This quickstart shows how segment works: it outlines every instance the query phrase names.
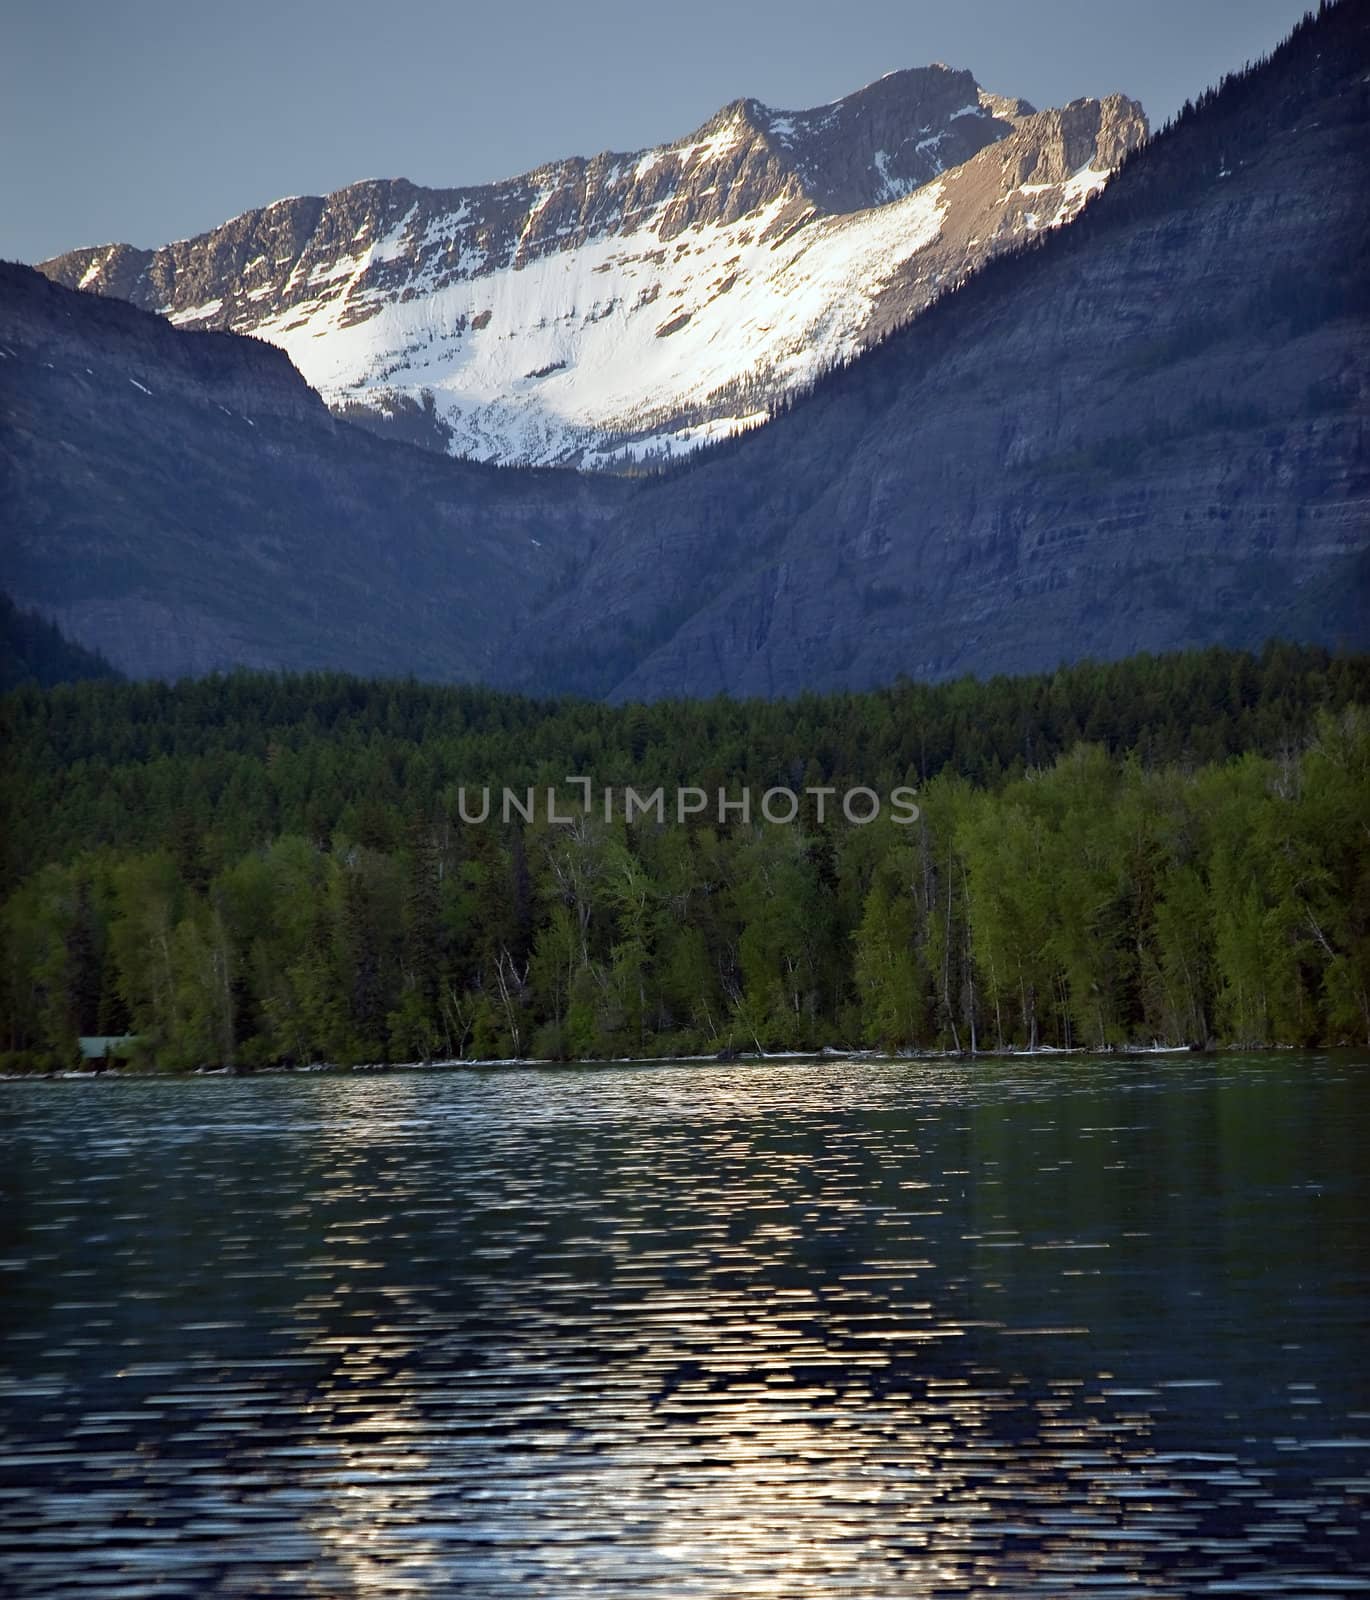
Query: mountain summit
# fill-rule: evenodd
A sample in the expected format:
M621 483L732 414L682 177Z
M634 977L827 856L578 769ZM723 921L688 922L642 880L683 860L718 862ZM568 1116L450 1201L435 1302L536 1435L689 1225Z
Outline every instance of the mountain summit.
M620 476L468 463L375 436L331 414L279 348L227 332L188 330L117 299L71 291L29 268L0 266L0 477L6 508L0 588L130 674L176 675L236 664L481 680L532 691L640 700L678 696L791 696L807 690L1048 670L1064 661L1283 637L1365 648L1370 618L1370 473L1365 446L1369 368L1370 11L1359 1L1322 8L1265 61L1225 82L1139 151L1073 225L1047 232L1039 248L1005 254L762 427L666 473ZM1067 107L1053 169L1009 132L933 183L1012 182L1041 225L1080 161ZM522 291L535 272L575 274L551 223L524 266L431 293ZM661 244L664 219L608 236L621 255L697 246L696 222ZM419 300L371 308L359 294L353 334L387 333ZM845 218L890 217L928 193L924 185L878 209L803 222L815 245ZM671 348L694 332L704 313L656 343ZM748 217L702 227L763 229Z
M450 453L506 463L600 465L677 453L763 419L777 402L852 355L1003 248L1071 218L1148 130L1140 105L1119 95L1038 113L1027 102L986 93L969 72L938 65L893 73L825 107L780 112L750 98L732 102L688 137L644 151L561 160L501 183L454 190L424 189L401 179L360 181L325 198L297 196L242 215L209 233L148 252L120 243L72 251L40 266L55 282L129 300L188 328L249 332L282 347L338 414Z

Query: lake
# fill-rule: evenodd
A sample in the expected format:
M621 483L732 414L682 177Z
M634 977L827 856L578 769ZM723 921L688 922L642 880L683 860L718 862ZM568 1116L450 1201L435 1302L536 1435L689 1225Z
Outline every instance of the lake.
M1370 1056L1282 1055L694 1064L0 1084L0 1592L23 1597L207 1594L567 1596L1339 1595L1370 1591Z

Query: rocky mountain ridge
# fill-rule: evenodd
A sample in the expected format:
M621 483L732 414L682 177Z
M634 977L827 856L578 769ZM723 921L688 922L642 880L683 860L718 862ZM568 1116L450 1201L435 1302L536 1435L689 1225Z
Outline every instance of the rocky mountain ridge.
M1230 80L1139 153L1079 220L1016 256L1000 258L873 353L832 376L786 417L670 478L597 537L591 558L533 617L506 682L564 687L631 701L685 694L788 695L810 688L1049 669L1064 660L1222 643L1252 647L1279 635L1361 646L1370 642L1370 294L1364 269L1370 246L1370 9L1341 2L1302 24L1265 64Z
M367 433L333 417L280 350L260 340L220 332L187 332L118 300L67 291L27 267L0 262L0 590L133 676L174 677L236 666L301 669L330 666L379 675L406 673L447 681L489 676L532 606L584 556L591 533L629 497L630 485L605 475L518 471L455 461Z
M0 270L0 475L6 518L0 586L130 672L169 676L225 665L332 666L625 698L752 694L1048 669L1063 661L1218 643L1255 647L1271 636L1370 647L1370 217L1370 14L1345 0L1300 27L1269 61L1227 83L1144 147L1069 229L1042 230L751 434L642 479L467 464L375 437L330 416L277 350L237 335L188 333L124 303L60 288L29 269ZM1004 160L999 140L963 166Z
M1117 95L1046 112L983 91L970 73L937 66L894 73L826 107L790 113L738 99L682 141L644 151L559 161L503 183L453 190L422 189L404 180L365 180L328 196L284 199L198 237L148 251L116 244L71 251L41 265L54 282L130 300L183 326L253 333L280 345L338 413L456 455L506 462L596 465L679 452L762 420L776 403L914 312L996 252L1073 216L1147 130L1140 106Z

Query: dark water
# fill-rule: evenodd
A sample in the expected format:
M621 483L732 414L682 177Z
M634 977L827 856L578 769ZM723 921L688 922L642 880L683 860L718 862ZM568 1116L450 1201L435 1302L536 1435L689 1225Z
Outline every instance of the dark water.
M222 1594L561 1596L1343 1595L1370 1591L1370 1296L1370 1063L1346 1057L1282 1056L1208 1063L1184 1058L960 1064L811 1063L340 1077L0 1084L0 1592L25 1597Z

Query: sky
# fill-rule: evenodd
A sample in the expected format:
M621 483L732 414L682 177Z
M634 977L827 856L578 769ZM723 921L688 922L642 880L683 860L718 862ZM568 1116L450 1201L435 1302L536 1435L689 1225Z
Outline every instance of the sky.
M192 235L286 194L323 194L365 177L399 177L443 188L496 180L563 156L632 150L685 135L730 100L749 95L784 110L825 103L895 69L938 61L970 69L984 88L1046 106L1118 90L1141 100L1155 127L1218 77L1273 48L1313 0L810 0L680 0L664 4L610 0L390 0L236 0L231 8L198 0L5 0L0 21L0 258L36 261L78 245L122 241L148 247Z

